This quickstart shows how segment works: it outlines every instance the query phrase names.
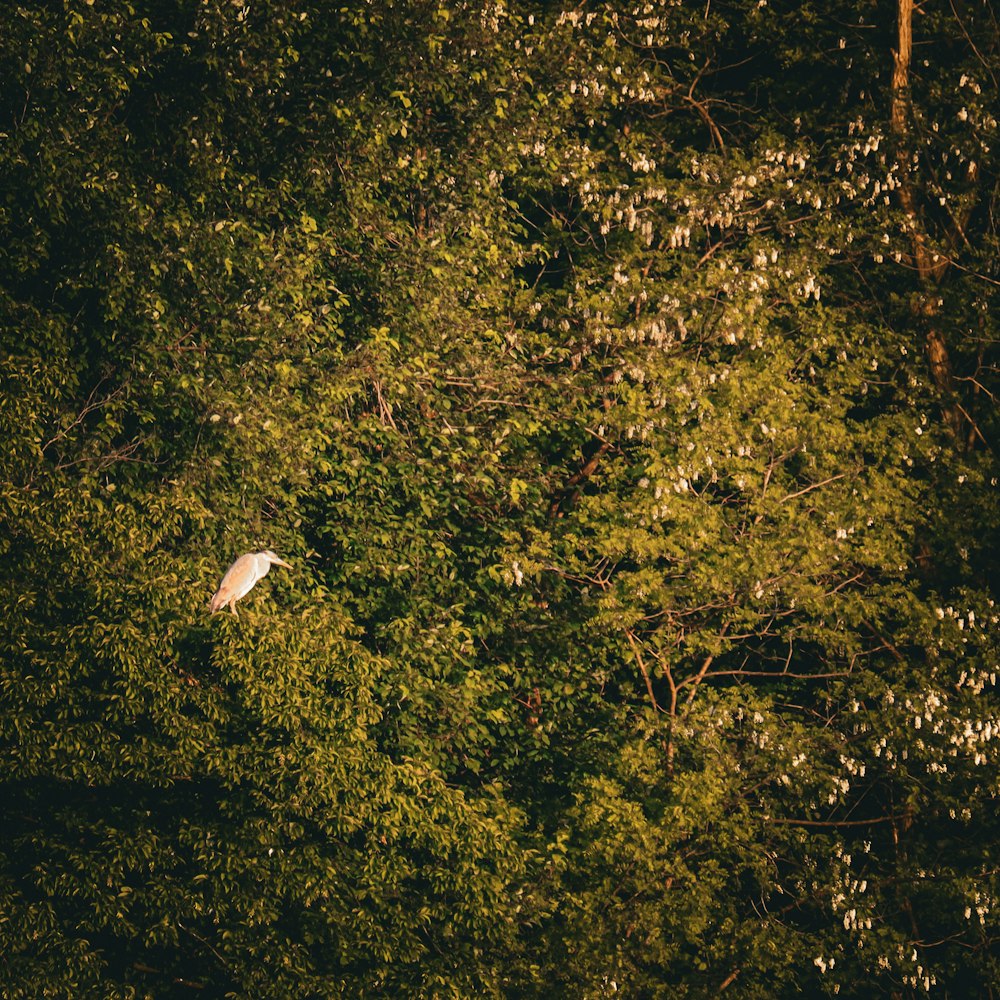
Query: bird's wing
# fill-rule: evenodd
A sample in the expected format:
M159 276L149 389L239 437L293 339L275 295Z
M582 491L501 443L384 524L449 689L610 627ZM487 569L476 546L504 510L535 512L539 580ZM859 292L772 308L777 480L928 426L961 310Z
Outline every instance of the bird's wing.
M238 598L243 596L252 588L258 577L256 570L257 557L255 553L247 553L236 560L225 573L218 589L210 603L210 610L214 612L225 606L231 600L234 595Z

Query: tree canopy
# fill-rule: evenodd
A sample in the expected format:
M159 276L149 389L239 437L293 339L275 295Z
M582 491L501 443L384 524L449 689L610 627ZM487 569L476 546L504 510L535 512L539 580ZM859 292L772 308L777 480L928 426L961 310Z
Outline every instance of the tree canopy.
M1000 977L998 594L1000 22L990 0L881 4L851 0L446 4L424 0L17 0L0 15L0 754L0 994L10 998L613 997L993 997ZM290 562L241 601L239 618L208 614L207 601L233 557L268 547Z

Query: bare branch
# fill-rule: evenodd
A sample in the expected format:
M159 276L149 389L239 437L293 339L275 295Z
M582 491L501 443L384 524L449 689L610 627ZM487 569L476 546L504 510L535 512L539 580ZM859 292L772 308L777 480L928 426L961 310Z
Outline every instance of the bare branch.
M625 634L632 650L645 682L650 701L655 711L659 712L663 711L657 701L653 689L650 676L639 648L630 630L626 630Z
M782 498L778 503L784 503L789 500L794 499L830 483L834 482L845 477L848 473L840 473L819 482L810 485L798 491L789 494Z

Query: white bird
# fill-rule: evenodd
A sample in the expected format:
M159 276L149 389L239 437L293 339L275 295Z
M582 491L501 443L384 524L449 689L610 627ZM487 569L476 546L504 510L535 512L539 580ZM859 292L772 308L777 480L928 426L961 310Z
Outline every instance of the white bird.
M213 614L228 605L233 615L238 617L234 604L246 595L268 572L272 564L292 568L288 563L282 560L271 550L243 554L227 570L217 591L212 598L209 607Z

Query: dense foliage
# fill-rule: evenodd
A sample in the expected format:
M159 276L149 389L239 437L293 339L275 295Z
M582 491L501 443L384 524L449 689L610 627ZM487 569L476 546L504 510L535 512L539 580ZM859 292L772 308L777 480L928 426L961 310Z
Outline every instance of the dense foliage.
M600 997L993 996L1000 970L996 554L1000 539L998 365L1000 27L989 0L886 4L849 0L552 5L294 0L18 0L0 15L0 312L3 328L0 411L0 993L5 997ZM204 607L226 566L239 553L267 547L288 559L242 601L238 620Z

